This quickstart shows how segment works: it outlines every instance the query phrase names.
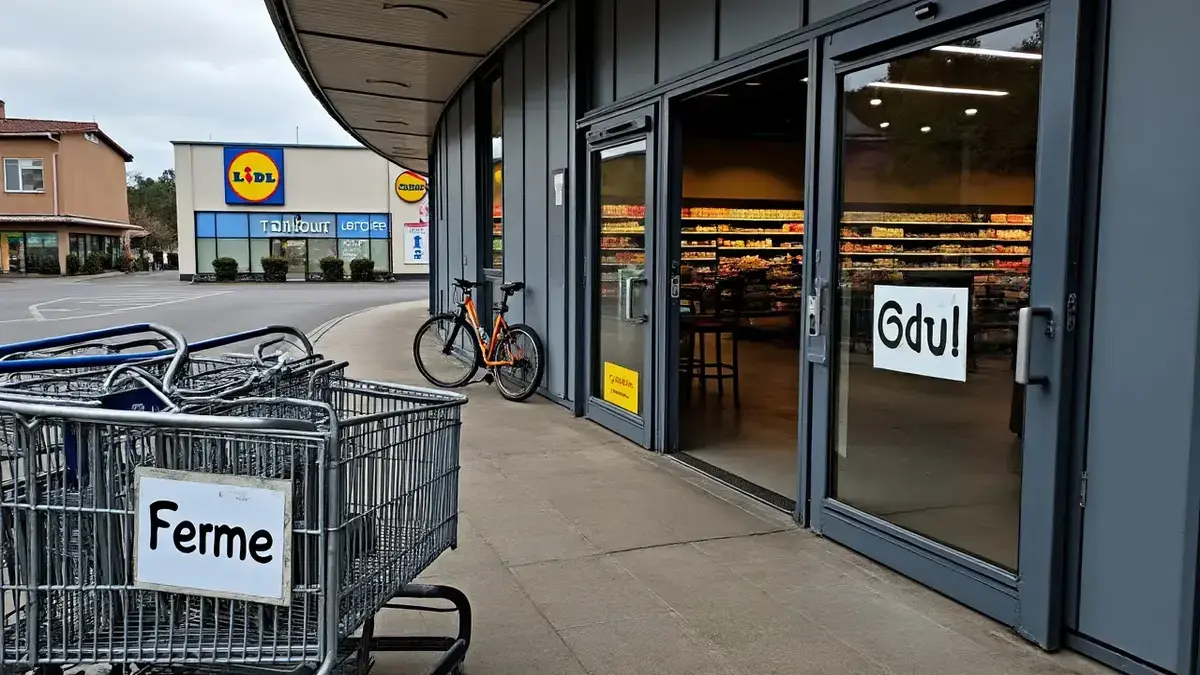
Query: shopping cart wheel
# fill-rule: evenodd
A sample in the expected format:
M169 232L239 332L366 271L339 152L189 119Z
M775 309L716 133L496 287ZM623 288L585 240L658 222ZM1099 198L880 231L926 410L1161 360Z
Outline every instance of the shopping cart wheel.
M471 638L472 617L470 604L464 593L454 587L419 584L409 584L402 587L392 600L417 599L438 599L450 602L454 607L448 608L390 602L384 605L385 608L440 613L456 612L459 616L457 636L406 636L386 637L373 635L373 621L369 621L370 631L364 626L363 635L366 649L377 652L400 651L442 652L442 656L427 675L463 675L464 664Z

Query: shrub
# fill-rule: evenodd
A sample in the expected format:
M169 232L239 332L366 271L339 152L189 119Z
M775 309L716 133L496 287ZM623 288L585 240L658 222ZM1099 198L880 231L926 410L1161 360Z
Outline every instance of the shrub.
M374 276L374 261L363 258L351 260L350 264L351 280L357 282L372 281Z
M286 257L262 257L261 262L265 282L279 282L286 281L288 272L289 262Z
M219 257L212 261L215 276L218 281L232 281L236 280L238 269L238 264L235 259L227 257Z
M100 252L92 252L85 255L81 270L84 275L92 275L101 273L104 269L108 261L107 256Z
M61 269L57 257L51 256L44 256L35 260L32 271L36 273L48 275L61 275Z
M81 269L82 263L79 256L77 254L71 253L66 258L66 273L71 276L78 275Z
M324 281L342 281L345 276L345 269L344 262L340 259L332 256L328 256L320 260L320 265L322 273L322 277Z
M143 256L136 256L133 261L133 267L135 271L141 272L145 272L149 271L150 265L149 259Z

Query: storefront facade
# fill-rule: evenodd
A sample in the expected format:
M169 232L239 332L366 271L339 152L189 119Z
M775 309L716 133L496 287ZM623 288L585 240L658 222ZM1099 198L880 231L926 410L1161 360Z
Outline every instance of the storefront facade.
M1178 64L1200 62L1200 46L1191 35L1200 7L1186 0L907 1L557 0L543 6L475 68L442 108L429 146L433 233L430 311L453 311L455 277L527 284L509 317L538 329L548 349L543 395L655 452L664 452L792 513L798 522L996 619L1044 648L1072 647L1127 672L1197 673L1200 556L1200 281L1194 191L1200 137L1179 124L1200 114L1200 84L1168 76ZM353 132L354 106L328 92L325 103ZM712 440L732 430L727 448Z
M320 278L322 258L337 257L347 265L356 258L373 260L375 273L400 278L424 278L428 273L428 229L427 182L424 177L390 163L366 149L349 147L232 145L175 142L181 279L206 278L213 273L213 261L224 256L236 260L241 278L253 279L262 274L263 257L281 257L289 259L288 279Z

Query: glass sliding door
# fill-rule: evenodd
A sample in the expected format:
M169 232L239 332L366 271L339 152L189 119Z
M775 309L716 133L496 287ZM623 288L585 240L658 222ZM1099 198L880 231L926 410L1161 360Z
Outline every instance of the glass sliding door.
M1024 561L1035 560L1033 578L1037 580L1051 559L1052 542L1043 537L1055 512L1052 495L1041 489L1055 470L1061 430L1058 419L1062 385L1051 387L1064 348L1058 318L1068 303L1062 291L1069 264L1067 219L1042 216L1068 211L1066 194L1044 192L1050 166L1059 180L1068 173L1068 153L1042 144L1047 115L1064 115L1059 97L1049 109L1044 92L1044 16L1025 13L939 37L876 58L830 59L824 74L822 155L818 192L826 205L818 221L817 246L825 251L811 281L824 310L809 340L824 350L813 362L813 527L1013 625L1021 623ZM843 45L870 38L871 24L849 31ZM1030 606L1051 602L1049 591Z
M652 137L639 128L639 132L605 137L604 132L588 134L593 146L590 151L591 222L592 240L589 327L588 417L648 447L652 397L653 299L652 252L653 224Z

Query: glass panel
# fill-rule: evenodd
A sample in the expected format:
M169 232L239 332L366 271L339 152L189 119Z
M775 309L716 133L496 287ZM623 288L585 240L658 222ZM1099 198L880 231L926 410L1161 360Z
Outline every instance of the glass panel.
M272 255L276 257L286 257L289 262L288 275L295 277L304 277L306 273L307 248L305 240L297 239L271 239ZM327 243L327 251L331 252L335 249ZM320 257L316 257L318 269ZM336 240L323 240L327 242Z
M0 271L8 273L24 273L24 232L2 232L0 236Z
M503 266L503 79L497 78L491 84L491 161L490 172L492 176L492 213L493 217L491 237L492 245L492 268L500 270Z
M27 191L40 191L44 190L42 160L38 159L36 160L29 160L22 162L21 171L21 189Z
M250 272L261 273L262 271L261 259L270 256L271 252L269 239L250 239Z
M361 258L370 258L370 253L369 240L365 239L343 239L338 241L339 250L338 255L346 264L348 269L349 261Z
M321 273L320 260L326 257L339 257L338 246L338 240L334 239L315 239L309 241L308 256L308 271L311 273ZM348 271L348 260L344 258L346 271Z
M54 232L27 232L26 237L26 268L29 273L52 273L58 265L58 235Z
M15 159L4 159L5 191L19 191L21 188L21 180L19 166L19 160Z
M390 260L391 240L372 240L370 243L370 258L375 262L374 269L377 271L391 271Z
M222 238L217 240L217 249L218 257L227 257L232 258L238 262L238 272L250 272L250 255L249 240L241 238Z
M596 304L597 329L593 395L640 416L642 411L640 391L644 391L644 351L647 323L641 317L649 312L646 302L645 231L647 142L644 140L599 152L598 185L600 228L597 260L598 296L593 299Z
M208 238L196 239L196 249L197 273L214 273L213 262L217 256L217 245L215 239Z
M1016 312L1028 304L1041 60L1042 25L1038 20L949 44L847 75L843 80L842 209L840 230L839 353L832 494L847 504L1011 570L1017 569L1024 391L1014 383Z

